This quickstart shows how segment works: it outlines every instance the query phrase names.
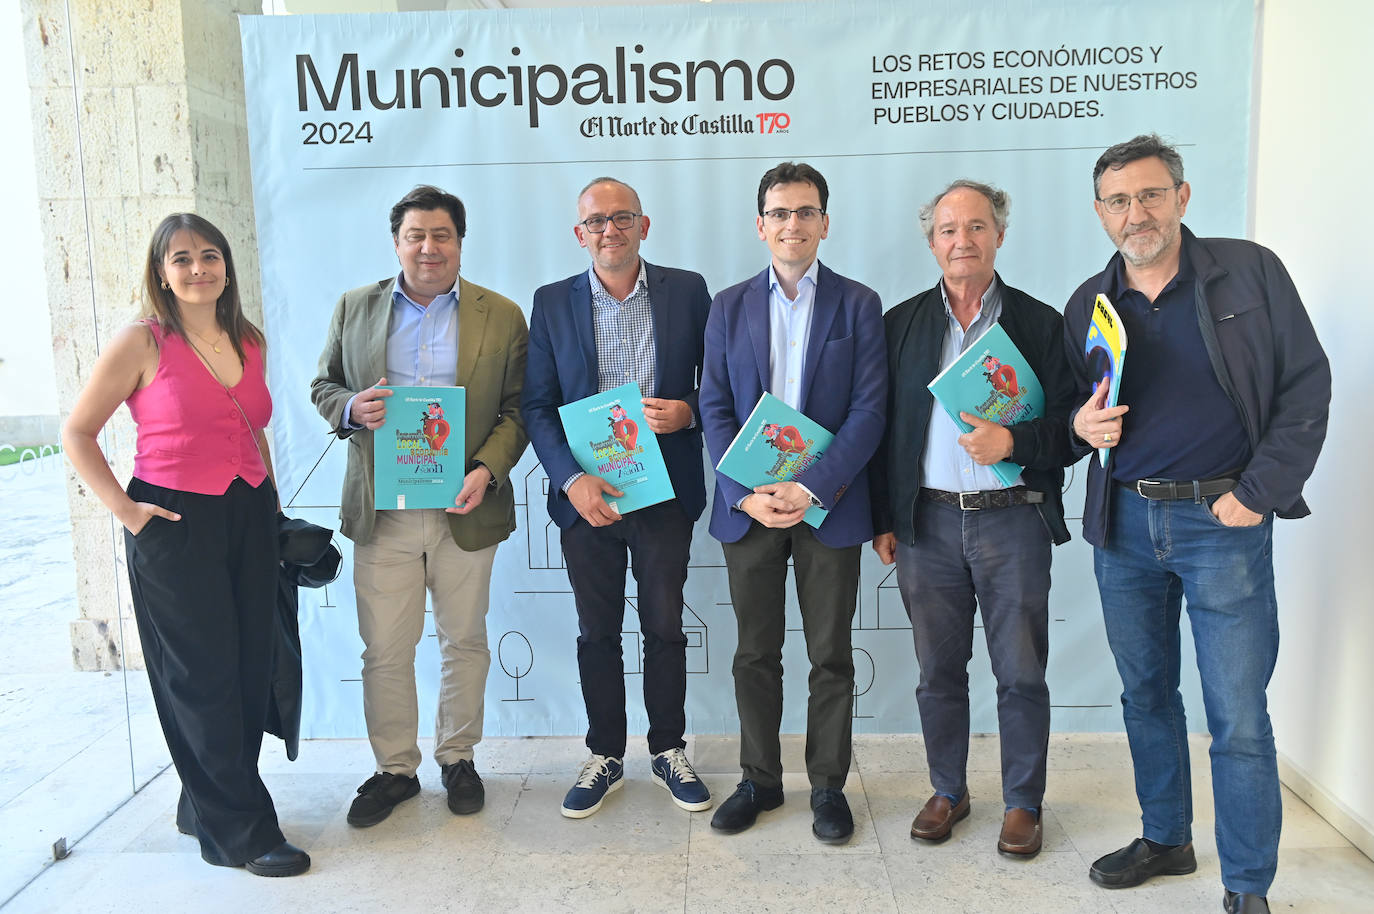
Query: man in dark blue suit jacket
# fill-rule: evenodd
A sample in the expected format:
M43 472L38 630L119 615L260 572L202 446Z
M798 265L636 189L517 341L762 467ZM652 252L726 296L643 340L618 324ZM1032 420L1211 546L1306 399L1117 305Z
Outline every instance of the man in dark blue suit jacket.
M708 324L700 404L707 445L717 463L766 389L835 434L823 456L792 481L748 488L718 473L710 531L723 544L739 635L733 668L741 731L742 780L734 794L718 809L711 826L733 833L752 826L759 811L776 808L783 800L779 731L782 712L782 648L785 631L785 584L788 556L793 558L804 633L811 665L806 755L816 838L828 843L845 843L853 833L852 815L842 792L851 761L851 700L854 673L850 628L856 605L861 547L873 534L866 465L879 444L884 426L887 377L881 302L875 291L826 269L817 259L818 244L828 234L828 189L824 178L808 164L783 163L765 174L759 186L757 229L773 255L769 269L717 295ZM826 520L815 531L801 520L812 505L828 508Z
M704 509L705 497L697 403L709 293L700 274L645 264L638 250L650 227L635 190L614 178L597 178L579 194L575 235L592 256L591 269L535 291L523 402L529 435L549 479L548 512L561 529L561 543L579 618L578 664L588 719L587 745L592 753L563 802L563 815L581 819L599 810L605 795L621 787L627 728L621 643L628 550L638 588L638 611L644 644L643 683L652 776L684 810L702 810L711 805L709 792L685 756L686 639L682 627L682 599L693 525ZM632 382L640 385L646 420L662 451L676 498L622 516L605 500L622 494L603 478L583 472L570 450L558 412L560 406Z

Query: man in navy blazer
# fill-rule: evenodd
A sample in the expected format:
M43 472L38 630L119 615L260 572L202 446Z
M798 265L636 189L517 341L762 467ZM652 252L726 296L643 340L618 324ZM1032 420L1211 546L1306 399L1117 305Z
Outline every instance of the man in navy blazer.
M818 171L805 163L783 163L768 171L759 185L757 231L772 253L771 265L758 275L720 293L712 304L700 401L705 436L712 458L718 462L766 390L834 433L834 440L821 457L792 481L747 488L717 472L710 531L723 545L739 636L733 668L741 731L742 781L713 817L712 827L731 834L752 826L759 811L776 808L783 801L779 730L782 712L782 648L785 631L785 581L788 557L792 556L810 668L806 757L816 838L828 843L845 843L853 833L852 815L842 792L851 761L851 699L854 673L850 628L856 605L861 547L873 534L866 466L882 438L887 382L881 301L874 291L819 264L816 251L828 232L828 186ZM812 505L827 508L829 514L817 530L800 521Z
M638 252L651 224L634 189L615 178L596 178L579 193L575 235L592 257L591 269L535 291L523 401L530 438L548 477L548 512L561 529L561 544L579 618L578 665L588 719L587 744L591 754L565 798L561 812L572 819L595 814L607 794L622 786L627 723L621 640L628 551L638 589L637 607L644 646L643 681L652 776L684 810L703 810L711 805L709 792L685 756L686 639L682 627L682 598L693 527L705 504L697 391L703 358L703 338L710 299L704 279L696 273L646 264ZM640 385L646 422L657 437L676 498L621 516L606 500L622 494L603 478L583 472L569 448L557 407L633 382Z

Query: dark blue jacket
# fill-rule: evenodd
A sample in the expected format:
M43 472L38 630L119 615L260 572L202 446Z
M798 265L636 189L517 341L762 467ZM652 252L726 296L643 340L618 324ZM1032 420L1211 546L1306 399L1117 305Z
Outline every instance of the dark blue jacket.
M899 541L911 545L915 543L915 516L919 508L918 491L922 485L921 465L934 398L925 386L937 375L948 321L939 285L892 308L884 315L889 373L889 399L885 439L870 468L876 532L893 532ZM1045 416L1009 426L1013 439L1012 460L1024 467L1023 479L1029 489L1045 493L1045 502L1037 508L1055 544L1069 540L1062 504L1063 467L1074 460L1067 433L1067 418L1075 390L1068 364L1063 359L1063 320L1058 311L997 279L1003 293L1000 324L1028 362L1046 395Z
M868 542L873 535L867 466L882 437L887 381L880 298L875 291L820 264L801 384L800 412L836 435L822 457L797 477L830 512L815 533L822 544L837 549ZM718 463L770 383L770 293L767 267L761 273L716 295L707 328L706 358L700 396L704 435L713 460ZM753 518L733 507L752 490L717 472L710 533L721 542L737 542L749 529Z
M1215 376L1245 424L1252 452L1234 494L1251 511L1294 519L1309 514L1301 489L1312 472L1325 437L1331 389L1329 364L1295 286L1280 261L1268 248L1240 239L1198 239L1183 225L1183 243L1195 274L1195 298L1200 330ZM1075 412L1090 398L1093 382L1084 357L1084 343L1095 296L1107 289L1122 257L1118 252L1103 271L1081 285L1065 307L1065 347L1077 387ZM1104 469L1095 458L1089 464L1083 535L1096 546L1105 545L1110 500L1111 460ZM1071 442L1080 457L1094 450L1069 430ZM1130 372L1129 339L1124 371Z
M589 280L586 271L536 290L530 320L530 338L521 410L529 437L549 479L548 513L561 529L571 526L579 516L560 486L581 469L570 450L557 410L560 406L598 393L598 360ZM703 356L703 338L711 300L704 280L698 273L646 264L645 269L654 329L656 393L644 395L686 401L698 424L657 438L678 503L693 521L704 511L705 497L698 390Z

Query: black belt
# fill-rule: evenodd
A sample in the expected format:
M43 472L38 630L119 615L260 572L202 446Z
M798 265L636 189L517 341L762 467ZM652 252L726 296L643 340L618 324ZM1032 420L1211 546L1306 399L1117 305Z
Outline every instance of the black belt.
M1031 504L1039 504L1045 501L1044 493L1030 490L1023 486L1006 489L961 492L954 492L923 487L919 488L919 497L923 500L956 507L966 511L1002 508Z
M1220 495L1231 491L1237 486L1237 480L1230 477L1219 477L1205 480L1184 480L1180 481L1143 479L1132 482L1116 481L1117 485L1134 492L1148 500L1170 500L1191 499L1198 500L1202 498Z

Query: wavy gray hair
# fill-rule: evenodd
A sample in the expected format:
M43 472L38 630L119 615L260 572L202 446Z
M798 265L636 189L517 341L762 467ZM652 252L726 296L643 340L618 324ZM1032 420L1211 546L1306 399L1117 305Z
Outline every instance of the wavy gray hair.
M956 189L967 188L984 196L990 203L998 232L1004 232L1008 225L1010 198L1008 193L989 184L968 179L961 178L950 183L919 210L920 226L929 244L933 237L935 210L944 197Z

